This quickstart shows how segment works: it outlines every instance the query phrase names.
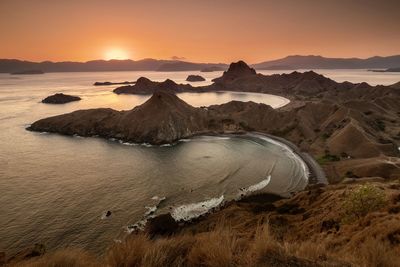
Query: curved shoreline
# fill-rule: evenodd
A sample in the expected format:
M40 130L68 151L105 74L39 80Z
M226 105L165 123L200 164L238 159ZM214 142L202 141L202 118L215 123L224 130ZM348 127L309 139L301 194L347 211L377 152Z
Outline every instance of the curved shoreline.
M271 139L281 143L289 147L294 153L300 157L307 166L309 171L309 185L316 184L322 184L326 185L329 184L327 179L325 173L322 168L309 153L305 152L302 152L295 144L290 141L286 139L269 134L260 132L252 132L258 134L263 135Z

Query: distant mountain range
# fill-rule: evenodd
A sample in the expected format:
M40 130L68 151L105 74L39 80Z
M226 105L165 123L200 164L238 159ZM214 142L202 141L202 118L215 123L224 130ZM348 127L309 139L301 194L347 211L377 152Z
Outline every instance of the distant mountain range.
M53 62L49 61L39 62L34 62L11 59L0 59L0 73L10 73L31 71L56 72L80 72L111 71L192 71L216 69L226 70L229 65L222 63L198 63L175 60L168 60L146 59L134 61L135 60L96 60L85 62ZM384 57L377 56L365 59L353 58L327 58L320 56L297 56L289 56L281 59L264 62L252 65L253 68L260 70L303 69L379 69L400 68L400 55Z
M255 68L261 70L294 69L292 70L299 69L383 69L400 67L400 55L390 56L386 57L382 57L376 56L365 59L355 58L327 58L320 56L302 56L297 55L293 56L289 56L278 60L268 61L252 65Z
M68 61L64 62L50 62L52 61L36 62L24 61L13 59L0 59L0 73L15 73L31 71L33 70L47 72L85 72L108 71L193 71L207 69L211 67L215 67L223 69L227 69L229 65L220 63L195 63L176 60L168 60L146 59L136 61L132 60L96 60L84 62L72 62Z

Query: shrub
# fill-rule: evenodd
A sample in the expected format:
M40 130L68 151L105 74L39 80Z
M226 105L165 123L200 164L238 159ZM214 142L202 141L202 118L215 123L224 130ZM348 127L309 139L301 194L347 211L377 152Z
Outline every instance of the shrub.
M351 171L347 171L345 175L346 177L351 178L358 178L360 177L356 175Z
M344 221L350 222L361 218L365 216L369 213L378 210L384 206L386 202L386 198L385 194L382 190L371 184L366 184L357 188L350 193L347 197L345 201L343 206L344 210Z
M338 155L329 154L329 152L325 152L327 153L321 157L317 159L317 162L322 165L327 163L330 162L336 161L340 161L340 157L336 156Z
M322 135L322 139L327 140L331 135L331 133L323 133Z
M383 131L385 131L385 124L381 119L377 119L375 122L377 126L378 130Z

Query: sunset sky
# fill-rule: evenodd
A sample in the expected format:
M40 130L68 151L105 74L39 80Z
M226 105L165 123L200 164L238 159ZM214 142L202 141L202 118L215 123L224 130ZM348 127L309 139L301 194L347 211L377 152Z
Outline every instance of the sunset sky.
M0 0L0 58L13 58L37 61L49 60L56 61L85 61L95 59L125 58L138 59L148 58L169 59L173 56L195 62L229 62L240 59L253 63L283 57L294 54L308 55L312 54L333 57L367 57L377 55L383 56L400 54L400 1L394 0L203 0L161 0L155 1L111 0Z

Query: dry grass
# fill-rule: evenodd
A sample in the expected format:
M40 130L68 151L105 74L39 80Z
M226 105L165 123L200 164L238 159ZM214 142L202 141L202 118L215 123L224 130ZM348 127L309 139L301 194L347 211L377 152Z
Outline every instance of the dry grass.
M348 256L352 257L352 261L355 262L361 266L366 267L374 267L378 266L387 267L396 267L400 266L400 255L392 249L388 243L372 238L368 238L358 250L355 250Z
M258 266L332 266L395 267L400 266L399 255L386 243L376 239L369 238L357 249L345 251L333 251L323 242L317 243L308 241L304 242L281 242L276 240L268 224L258 225L253 238L247 240L238 236L236 231L229 227L220 226L211 231L192 235L186 234L168 238L151 239L142 234L130 237L125 242L117 244L111 247L105 257L100 261L86 252L79 250L64 250L49 254L42 257L14 265L24 267L76 267L87 266L124 267L158 267L162 266L177 267L186 266L193 267L201 266L205 267Z

